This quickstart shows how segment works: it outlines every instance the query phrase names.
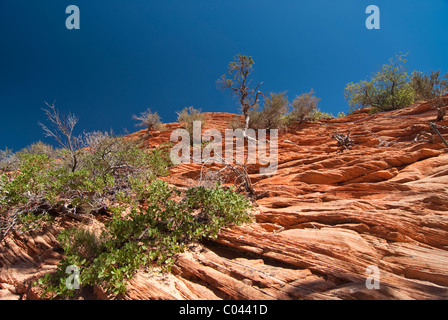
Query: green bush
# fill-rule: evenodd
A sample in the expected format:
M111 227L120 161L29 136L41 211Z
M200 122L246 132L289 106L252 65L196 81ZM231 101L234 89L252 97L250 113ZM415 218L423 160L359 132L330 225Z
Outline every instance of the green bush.
M20 170L14 172L8 175L2 174L1 180L2 188L0 188L0 203L2 208L5 209L12 206L25 205L33 199L37 199L39 196L43 195L48 185L48 166L50 166L53 161L45 154L20 154Z
M360 82L347 84L345 91L345 97L352 111L358 108L368 106L372 107L376 112L381 111L388 111L406 107L413 103L414 99L414 92L412 88L408 74L405 67L406 59L406 54L399 54L394 58L390 59L389 63L382 66L381 70L374 74L370 80L364 80Z
M118 211L111 220L106 223L104 232L100 235L95 235L84 230L75 229L64 232L59 238L66 256L54 274L48 275L40 281L46 293L62 296L73 296L76 292L67 289L65 285L65 268L70 265L76 265L80 271L80 278L82 285L99 285L110 293L119 294L125 291L127 282L139 268L157 265L168 271L174 262L176 254L183 252L190 243L199 241L204 238L216 236L220 228L232 225L250 221L251 217L248 211L250 204L243 196L230 189L224 189L218 185L211 189L199 188L188 190L183 200L177 200L181 195L181 191L170 187L164 182L160 180L154 180L147 188L146 193L142 194L145 198L145 210L136 207L132 208L131 212L123 217L122 212ZM199 213L194 213L200 209Z
M149 156L148 163L154 175L159 176L167 176L169 173L169 168L174 165L171 160L170 151L172 146L171 142L167 144L163 144L152 150Z
M89 136L89 147L77 155L78 163L77 168L74 172L62 160L50 158L47 154L29 153L17 153L19 169L13 172L0 174L0 213L3 219L13 220L24 212L28 212L37 216L53 208L60 210L70 209L75 213L87 213L94 212L102 208L107 209L106 203L113 203L118 199L131 199L138 191L137 185L145 186L158 176L167 176L172 165L169 155L169 145L160 147L148 152L132 141L114 137L110 135L97 133ZM19 219L25 229L32 227L31 219Z
M250 221L250 217L246 211L249 207L249 204L243 196L237 193L232 189L225 189L216 184L214 188L209 188L201 187L189 189L187 192L187 198L188 206L193 209L199 209L198 220L210 226L209 231L211 236L215 237L219 230L223 226L237 224Z
M27 214L26 212L21 214L18 217L18 221L21 226L20 231L22 232L26 232L32 230L42 230L42 228L46 223L54 221L53 220L53 219L48 213L36 214L32 212L28 212Z
M334 116L332 114L324 112L318 110L314 110L308 117L309 122L310 121L317 122L315 121L329 120L334 119Z

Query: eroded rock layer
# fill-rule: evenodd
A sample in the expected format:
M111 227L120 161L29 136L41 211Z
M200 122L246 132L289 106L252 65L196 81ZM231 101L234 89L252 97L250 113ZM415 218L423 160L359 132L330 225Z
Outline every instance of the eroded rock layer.
M437 116L428 103L422 103L397 111L373 115L361 112L340 119L292 126L279 135L279 170L272 176L260 175L256 167L251 175L257 194L261 196L256 202L254 223L222 230L217 240L197 245L188 252L179 256L170 275L161 275L154 271L140 271L129 284L125 299L448 299L448 150L427 124ZM44 234L24 240L19 237L10 237L0 248L0 298L33 297L32 293L25 296L27 280L54 267L56 256L48 250L57 246L50 229ZM169 177L165 178L170 184L186 188L196 184L201 171L200 164L182 164L173 168ZM207 113L207 127L224 130L234 115L223 113ZM148 148L169 141L172 129L178 128L179 124L168 124L168 130L155 133L147 139ZM354 144L349 150L343 150L332 136L334 133L345 134L349 132ZM369 289L365 282L369 282L377 270L380 289ZM145 131L131 135L145 138ZM441 133L447 138L448 130L440 129ZM446 121L437 124L448 126Z

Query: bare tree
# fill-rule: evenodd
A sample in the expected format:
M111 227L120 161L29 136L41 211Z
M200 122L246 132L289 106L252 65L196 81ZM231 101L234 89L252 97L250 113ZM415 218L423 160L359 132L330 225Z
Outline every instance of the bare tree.
M228 68L228 74L232 76L229 79L225 74L217 81L219 88L220 86L223 90L230 89L233 95L238 97L245 120L245 129L247 130L250 118L249 113L250 109L257 105L259 96L264 95L259 89L262 83L252 87L250 75L253 71L253 67L254 61L252 57L243 55L238 55L234 57L234 61L230 62Z
M70 113L65 116L60 114L58 110L55 107L55 103L51 104L45 102L48 108L49 109L43 109L51 126L49 127L40 122L38 123L43 129L45 136L54 138L62 148L68 151L70 159L71 172L75 172L78 165L78 159L77 154L80 148L80 139L72 134L75 126L79 120L75 115Z

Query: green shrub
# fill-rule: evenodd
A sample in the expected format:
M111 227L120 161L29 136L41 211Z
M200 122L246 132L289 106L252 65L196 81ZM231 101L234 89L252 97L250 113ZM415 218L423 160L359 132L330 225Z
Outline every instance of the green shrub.
M73 296L77 292L65 289L65 268L70 265L76 265L80 270L80 278L82 285L99 285L111 293L117 294L125 292L127 282L139 268L157 265L168 271L174 262L175 255L184 251L188 244L209 237L216 237L220 228L235 224L239 224L250 221L250 215L247 211L250 207L250 203L241 195L230 189L224 189L218 185L211 189L200 188L188 190L183 201L177 201L181 194L179 190L170 187L164 182L160 180L155 180L147 188L145 195L145 210L141 210L134 207L129 214L123 217L121 212L117 212L110 221L105 224L105 231L100 235L93 235L83 230L76 229L65 232L59 237L66 256L54 274L46 276L40 283L46 292L62 296ZM196 209L201 209L200 213L194 214Z
M174 165L171 160L170 151L171 143L163 144L152 150L149 156L148 163L151 169L155 176L167 176L169 173L169 168Z
M317 122L315 121L329 120L334 119L334 116L332 114L324 112L318 110L314 110L308 117L309 122L310 121Z
M2 183L2 187L0 190L0 203L5 210L8 207L20 205L25 205L30 201L37 198L43 194L48 184L48 166L51 166L52 160L45 154L22 154L19 156L20 160L20 170L8 175L3 174L1 179Z
M136 185L147 185L158 176L167 176L172 165L169 155L169 145L158 147L149 153L131 140L116 138L111 135L95 133L84 137L89 141L89 146L77 155L78 163L77 168L74 172L62 160L50 158L47 154L29 153L18 153L19 171L0 174L0 213L3 219L13 221L20 216L22 212L29 212L31 217L53 208L67 208L76 213L87 213L94 212L102 208L107 209L106 203L113 203L118 198L130 202L138 189ZM31 219L18 219L23 228L29 229L34 226Z
M414 92L410 83L408 74L405 67L406 59L406 54L399 54L394 58L390 59L389 63L382 66L381 70L374 74L370 80L364 80L360 82L347 84L345 91L345 97L352 111L358 108L368 106L372 107L376 112L393 110L405 107L413 103L414 99Z
M23 213L18 216L18 221L21 226L20 231L24 232L32 230L41 230L45 223L53 221L52 217L47 213L38 214L30 212L28 213Z
M211 236L215 237L217 233L222 226L238 224L250 221L250 217L246 211L249 207L249 204L243 196L237 193L232 189L224 189L217 184L212 188L201 187L189 189L187 192L187 196L188 206L193 209L199 209L200 211L198 218L201 221L206 223L210 226L209 231Z
M144 148L134 141L123 137L116 137L111 133L93 132L84 135L84 144L86 147L83 151L80 158L80 167L87 170L95 177L105 177L112 174L116 179L131 172L138 171L143 168L148 166L149 157L149 153L144 150Z

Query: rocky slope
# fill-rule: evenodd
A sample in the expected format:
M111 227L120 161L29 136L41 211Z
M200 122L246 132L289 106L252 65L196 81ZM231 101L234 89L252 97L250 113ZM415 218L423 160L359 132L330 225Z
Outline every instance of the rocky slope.
M161 275L154 271L140 271L129 284L125 299L448 299L448 150L437 135L431 133L428 122L433 121L437 115L427 103L419 103L403 110L373 115L361 112L340 119L292 126L279 135L279 169L274 176L261 176L256 169L251 176L259 198L256 202L254 223L222 230L217 240L192 247L190 251L179 256L171 275ZM0 246L0 298L37 298L28 285L36 276L54 268L60 254L54 236L57 230L50 228L40 234L10 237ZM171 184L186 188L195 184L200 172L200 166L195 164L184 164L174 167L166 180ZM222 113L207 113L207 126L224 130L233 115ZM179 128L179 124L168 124L169 130L158 132L146 140L149 147L168 141L172 129ZM345 134L349 131L354 143L352 149L342 151L332 136L334 132ZM378 267L380 288L371 290L366 287L366 280L371 276L372 266ZM107 298L98 290L92 294L92 298ZM420 139L414 140L422 130L430 133ZM142 130L132 135L145 137ZM439 129L447 138L448 130ZM437 124L448 126L447 121Z

